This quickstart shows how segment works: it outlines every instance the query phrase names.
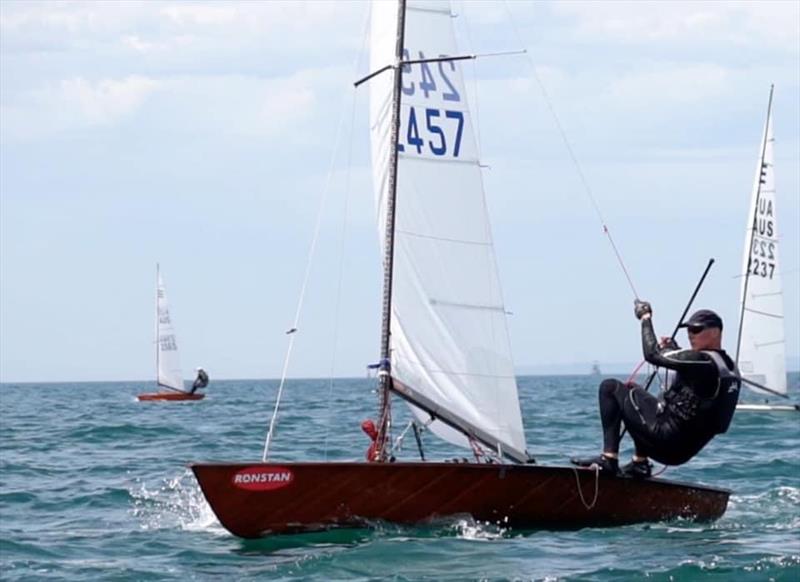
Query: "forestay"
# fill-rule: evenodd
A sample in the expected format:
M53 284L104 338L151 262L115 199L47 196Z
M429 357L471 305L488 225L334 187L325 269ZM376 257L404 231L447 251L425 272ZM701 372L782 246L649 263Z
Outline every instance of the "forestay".
M785 362L784 317L781 274L779 258L779 241L776 217L776 196L773 161L773 142L771 110L768 116L761 146L751 201L743 260L743 274L740 297L742 313L740 348L738 354L740 371L744 377L765 386L778 393L786 394L787 388Z
M398 147L395 247L391 326L391 374L420 398L448 411L463 429L475 428L489 435L495 448L522 462L527 454L505 313L482 182L477 149L460 63L450 61L408 65L404 67ZM406 15L404 60L457 55L448 1L408 1ZM391 146L392 74L386 72L371 79L370 118L373 169L379 230L383 244ZM394 63L397 22L396 2L373 2L371 32L371 71ZM442 438L459 445L469 445L465 436L436 420L429 427ZM427 423L431 416L412 405L417 418Z
M183 391L184 388L175 333L170 315L165 287L159 270L157 278L156 321L157 381L157 385Z

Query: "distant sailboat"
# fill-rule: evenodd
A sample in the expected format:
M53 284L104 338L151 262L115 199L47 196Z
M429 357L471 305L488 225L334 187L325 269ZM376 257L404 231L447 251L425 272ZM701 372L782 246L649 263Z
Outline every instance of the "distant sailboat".
M202 393L191 393L185 390L180 363L177 343L174 328L171 320L165 287L161 275L159 266L157 264L157 271L155 327L155 348L157 385L168 390L151 393L139 394L137 398L141 401L164 400L174 401L189 400L201 400L206 396Z
M678 518L714 520L725 512L729 490L664 480L621 478L587 469L535 465L527 449L504 308L481 175L481 167L459 61L452 29L452 15L447 0L398 1L372 3L371 55L370 102L373 171L384 260L383 318L378 378L380 396L377 429L369 421L370 462L269 462L265 445L264 462L198 463L190 465L210 506L224 527L241 538L367 525L378 520L412 524L460 514L514 528L608 526ZM473 451L475 462L459 462L394 460L391 397L398 396L407 402L418 422L444 441Z
M743 273L740 291L740 323L737 344L737 362L745 384L753 391L766 397L776 396L788 399L785 351L785 337L782 275L779 258L780 239L778 233L773 144L772 109L773 86L770 91L769 104L752 194L743 257L742 269ZM800 410L800 406L788 404L776 404L767 402L762 404L739 403L737 410Z

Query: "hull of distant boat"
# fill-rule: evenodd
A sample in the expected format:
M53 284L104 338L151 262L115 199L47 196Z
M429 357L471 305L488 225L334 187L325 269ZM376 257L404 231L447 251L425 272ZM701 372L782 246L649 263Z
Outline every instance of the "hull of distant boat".
M139 401L191 401L202 400L206 395L202 393L193 393L195 394L178 392L159 392L155 393L149 393L139 394L137 397Z
M745 404L741 403L736 406L736 411L776 412L800 412L800 404Z
M456 463L310 463L192 464L192 469L208 502L223 526L238 537L251 538L272 534L309 532L339 527L361 527L380 521L404 524L418 524L458 515L468 515L477 520L514 528L574 529L595 526L610 526L684 518L707 522L718 518L725 512L730 491L657 479L640 480L597 474L594 470L530 465L503 465Z

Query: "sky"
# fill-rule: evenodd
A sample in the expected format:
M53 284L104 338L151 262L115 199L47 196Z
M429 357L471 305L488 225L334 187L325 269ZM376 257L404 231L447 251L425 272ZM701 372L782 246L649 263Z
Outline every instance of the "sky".
M154 376L153 333L156 262L161 265L186 378L200 365L214 378L279 378L307 269L318 215L320 225L288 373L294 377L361 376L379 353L381 276L368 147L367 92L352 83L366 73L367 2L0 2L0 378L1 382L151 380ZM775 174L783 269L787 356L795 368L800 354L800 2L750 2L452 2L457 39L465 54L527 50L525 54L481 58L464 66L485 169L484 177L515 362L520 370L589 362L637 362L642 355L631 290L603 230L592 197L611 233L639 296L653 303L656 331L670 334L710 256L717 260L694 305L716 309L726 322L724 345L733 351L747 213L770 87L774 83Z

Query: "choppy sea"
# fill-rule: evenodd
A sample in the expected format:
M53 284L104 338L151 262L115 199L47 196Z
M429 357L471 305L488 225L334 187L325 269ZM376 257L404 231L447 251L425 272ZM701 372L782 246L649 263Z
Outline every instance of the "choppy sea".
M699 456L685 466L666 470L665 477L723 486L734 491L726 514L714 524L700 524L684 521L568 532L505 530L459 519L434 526L402 527L386 524L375 529L348 530L247 541L232 536L217 522L186 465L189 461L259 461L276 391L277 381L212 381L205 401L185 403L137 402L136 393L155 389L146 382L116 383L0 384L0 578L4 580L247 580L255 579L546 580L800 580L800 413L738 412L730 431L714 440ZM280 414L272 460L361 459L368 443L358 426L376 410L373 379L289 380ZM601 439L595 391L599 378L587 376L519 377L520 392L529 448L539 463L566 464L570 454L598 452ZM464 456L427 436L426 445L430 457ZM800 401L800 376L789 375L794 402ZM396 426L402 425L404 404L396 404ZM411 437L405 454L416 456Z

